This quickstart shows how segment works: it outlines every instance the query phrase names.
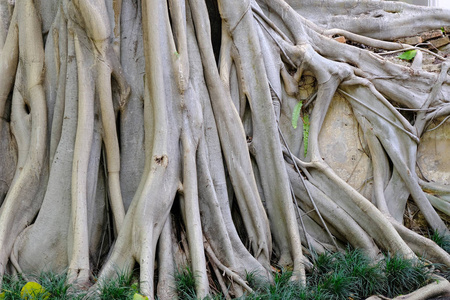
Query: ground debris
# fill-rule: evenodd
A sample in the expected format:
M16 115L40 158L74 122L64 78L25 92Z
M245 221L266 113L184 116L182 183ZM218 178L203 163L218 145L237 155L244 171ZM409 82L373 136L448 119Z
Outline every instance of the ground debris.
M428 44L428 48L432 49L436 49L440 47L444 46L450 43L450 40L446 33L450 33L450 26L445 26L440 29L428 31L415 36L405 37L399 38L394 41L404 44L413 45L419 45L423 43Z

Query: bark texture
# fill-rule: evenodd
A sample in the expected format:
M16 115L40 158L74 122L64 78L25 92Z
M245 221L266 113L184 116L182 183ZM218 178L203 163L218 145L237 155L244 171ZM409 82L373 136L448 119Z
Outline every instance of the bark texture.
M450 213L450 178L449 141L450 87L448 49L400 43L398 39L442 29L440 39L450 25L450 11L422 8L396 2L343 0L314 1L310 0L0 0L0 280L6 273L68 272L68 281L88 289L93 273L99 276L89 295L94 297L103 282L139 266L140 292L150 298L171 299L175 298L173 273L189 265L195 275L197 297L203 298L220 289L231 298L252 290L245 281L247 271L269 278L272 264L294 270L292 279L305 283L305 270L310 264L305 253L345 250L347 244L363 249L374 260L385 250L412 258L420 256L450 268L450 255L411 226L415 221L410 210L421 216L422 226L450 236L446 221ZM449 294L450 284L444 280L400 299L416 299ZM406 50L418 51L413 61L403 61L395 57Z

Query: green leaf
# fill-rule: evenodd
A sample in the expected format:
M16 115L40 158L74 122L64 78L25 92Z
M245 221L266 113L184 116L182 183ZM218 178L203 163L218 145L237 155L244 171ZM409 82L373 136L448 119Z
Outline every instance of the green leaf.
M405 60L411 60L416 56L417 52L417 50L409 50L407 51L406 51L399 55L398 58Z
M141 294L135 293L133 297L133 300L148 300L148 297L140 295Z
M300 115L300 113L302 106L302 101L299 101L294 108L294 110L292 114L292 125L295 130L297 127L298 119Z
M303 117L303 131L304 149L304 155L306 156L307 154L308 142L310 125L309 118L308 114Z

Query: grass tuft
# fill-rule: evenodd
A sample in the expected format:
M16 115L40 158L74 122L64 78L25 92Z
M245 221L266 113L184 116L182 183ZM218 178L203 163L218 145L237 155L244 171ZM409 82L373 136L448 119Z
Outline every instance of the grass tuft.
M273 280L269 281L265 278L260 277L255 273L247 273L246 280L255 292L241 297L240 300L289 300L293 299L308 300L365 299L374 294L379 294L391 298L414 291L430 282L433 268L419 260L410 260L398 255L387 254L380 262L374 263L360 250L349 250L344 253L332 253L316 254L311 258L314 263L313 271L307 274L307 285L303 286L297 281L292 280L292 271L283 269L273 274ZM101 289L100 299L133 299L133 295L138 292L138 284L133 282L132 274L119 274L116 279L104 283ZM84 294L70 294L71 286L66 284L66 276L49 273L43 273L33 278L50 294L49 299L81 299ZM197 299L195 291L195 274L187 267L175 273L174 276L178 298L185 300L192 300ZM21 275L13 277L4 276L3 287L4 299L21 299L20 294L22 288L27 282ZM226 298L222 295L218 294L206 299L213 300L221 300Z
M48 293L50 293L52 299L72 299L75 297L67 295L70 293L68 293L70 286L66 281L67 277L66 274L57 274L50 272L42 272L39 276L37 281L43 286Z
M118 273L117 278L112 280L106 281L102 284L101 291L100 299L108 300L109 299L132 299L134 294L138 291L137 285L132 282L132 273Z
M174 275L175 280L176 284L176 288L177 294L180 299L184 299L188 300L193 299L197 299L195 289L195 276L191 269L188 266L185 268L177 271Z
M431 235L429 232L430 239L436 243L437 245L443 249L448 253L450 253L450 237L446 235L440 234L436 229Z
M411 292L425 285L431 277L431 269L421 261L409 260L397 255L386 255L383 261L374 264L361 250L349 250L345 253L326 253L313 256L314 265L312 273L307 274L307 287L302 286L298 283L290 280L292 272L283 271L274 275L274 284L259 280L254 274L247 274L247 280L256 292L241 299L248 299L274 300L281 299L323 300L342 299L364 299L375 294L380 294L392 297Z
M7 300L16 300L21 299L21 291L22 287L26 284L26 280L21 276L20 275L16 276L5 275L3 281L2 289L2 293L4 293L4 299Z
M75 294L69 292L71 285L67 284L66 280L67 278L66 274L57 274L50 272L43 272L38 275L34 275L28 276L31 280L37 282L45 289L45 293L34 295L34 299L38 300L43 299L67 300L69 299L73 300L80 299L86 294L79 292ZM10 300L23 299L21 296L21 291L27 282L21 275L13 276L5 275L2 287L2 292L5 297L1 299Z
M431 271L429 267L419 260L406 259L399 255L390 255L388 252L383 261L383 265L385 276L383 296L394 297L398 295L405 294L424 286L431 277Z

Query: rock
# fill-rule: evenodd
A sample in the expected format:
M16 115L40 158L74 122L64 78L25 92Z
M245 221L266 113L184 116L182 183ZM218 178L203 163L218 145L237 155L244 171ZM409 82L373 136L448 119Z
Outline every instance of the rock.
M441 38L431 40L427 41L433 46L430 48L439 48L446 45L450 43L450 41L449 37L446 36Z
M412 37L407 37L396 40L396 42L403 43L401 44L415 45L423 42L422 38L419 36L414 36Z
M421 34L421 37L423 41L426 41L431 39L438 38L443 36L443 32L440 30L432 30L434 31L425 32Z
M330 166L341 178L363 194L366 198L371 199L372 189L372 182L369 180L372 176L372 170L370 158L364 152L361 143L362 139L359 127L349 103L341 96L336 94L331 102L330 107L324 121L319 137L319 143L321 155Z
M423 174L424 179L432 181L441 184L450 185L450 157L448 154L448 149L450 149L450 120L448 120L435 130L427 132L421 137L421 142L418 148L417 159L418 168L417 169L417 174ZM443 118L439 118L431 123L428 129L436 128L443 120Z
M335 39L335 40L341 43L346 43L346 38L343 36L339 36L333 39Z

